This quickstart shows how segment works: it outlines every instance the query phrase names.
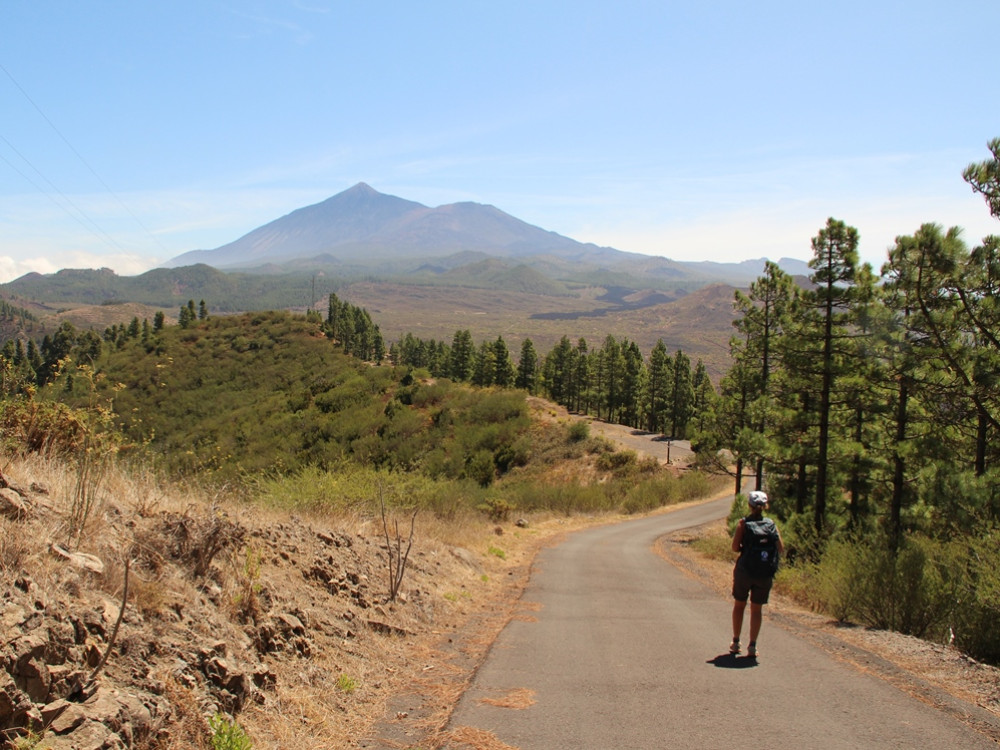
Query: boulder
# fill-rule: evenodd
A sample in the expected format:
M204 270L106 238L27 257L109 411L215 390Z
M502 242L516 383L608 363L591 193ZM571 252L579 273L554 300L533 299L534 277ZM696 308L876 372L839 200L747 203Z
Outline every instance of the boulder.
M0 488L0 515L17 520L23 520L27 518L31 515L32 510L31 506L23 496L14 490L8 487Z

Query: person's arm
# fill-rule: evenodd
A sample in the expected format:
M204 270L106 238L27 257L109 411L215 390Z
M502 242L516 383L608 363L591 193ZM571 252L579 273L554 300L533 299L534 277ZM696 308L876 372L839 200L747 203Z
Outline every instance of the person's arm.
M779 554L783 555L785 551L784 545L781 536L780 532L776 527L777 537L778 535L777 544L777 549Z
M742 543L745 527L745 519L740 519L737 527L734 533L732 543L732 552L741 552L742 548Z

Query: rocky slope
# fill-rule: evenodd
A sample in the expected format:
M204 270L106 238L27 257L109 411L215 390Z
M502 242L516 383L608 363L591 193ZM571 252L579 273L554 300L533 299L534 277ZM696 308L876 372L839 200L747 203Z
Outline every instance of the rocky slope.
M212 734L249 732L256 747L356 747L385 713L388 699L426 674L438 658L429 643L448 640L468 623L467 616L495 597L513 599L507 590L527 535L502 545L493 528L475 530L469 547L439 541L443 535L418 523L409 552L409 519L362 518L332 523L208 503L169 508L153 486L125 487L88 522L89 534L75 547L64 542L67 515L53 486L72 480L64 475L47 484L42 470L6 470L0 490L0 587L3 643L0 653L0 730L7 748L208 748ZM387 550L407 557L397 598L390 600Z

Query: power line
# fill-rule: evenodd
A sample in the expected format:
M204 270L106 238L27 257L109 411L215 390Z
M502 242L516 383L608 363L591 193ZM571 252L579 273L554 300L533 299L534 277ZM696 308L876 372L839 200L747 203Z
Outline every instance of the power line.
M127 252L114 238L90 217L66 195L53 184L38 168L19 151L4 136L0 135L0 139L16 154L67 203L77 212L75 213L54 198L52 194L34 180L4 156L0 153L0 158L40 192L46 195L53 204L64 211L84 228L91 232L97 239L111 243L123 252Z
M49 126L104 188L106 192L114 198L123 209L158 247L166 253L169 252L165 246L159 240L131 210L79 152L12 75L1 62L0 68ZM30 161L14 149L22 159L30 165ZM31 165L40 176L42 174L37 168ZM120 245L112 239L113 244L121 249ZM55 188L52 182L43 176L46 181ZM88 218L96 227L98 225ZM110 239L109 235L101 230ZM56 189L62 196L62 192ZM9 141L3 140L10 145Z

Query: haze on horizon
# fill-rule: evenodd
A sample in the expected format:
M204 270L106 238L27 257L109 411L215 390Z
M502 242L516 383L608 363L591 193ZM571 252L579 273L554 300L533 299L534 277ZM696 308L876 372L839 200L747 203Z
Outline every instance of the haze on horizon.
M524 221L580 241L680 260L809 259L811 239L831 215L860 229L862 259L879 266L895 236L914 232L925 221L962 226L970 246L1000 228L960 176L966 164L987 158L986 142L1000 134L1000 108L988 31L1000 25L1000 5L992 0L957 0L946 7L928 0L852 0L832 6L775 1L750 6L730 0L691 8L685 3L536 3L523 7L431 1L420 5L287 0L229 4L188 0L156 5L108 0L91 4L5 3L0 18L0 283L32 271L109 267L124 275L140 273L186 251L219 247L280 216L366 181L376 190L434 207L463 200L490 204Z

